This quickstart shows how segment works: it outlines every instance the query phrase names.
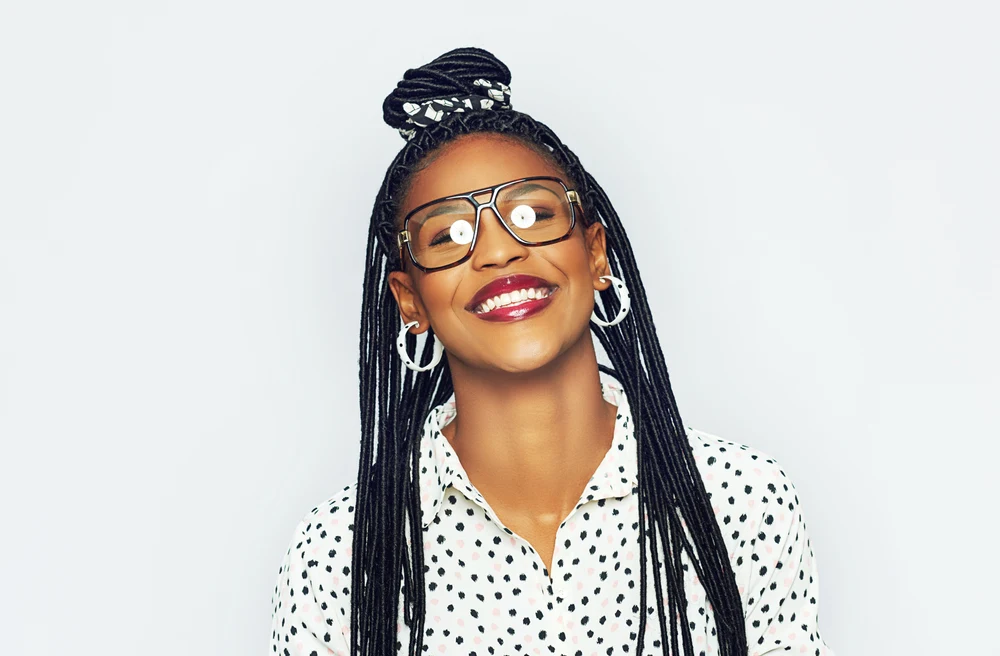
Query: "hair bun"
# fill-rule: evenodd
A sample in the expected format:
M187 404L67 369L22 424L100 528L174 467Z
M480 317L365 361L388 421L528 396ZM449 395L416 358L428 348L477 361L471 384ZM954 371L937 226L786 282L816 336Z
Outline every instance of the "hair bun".
M408 114L403 109L404 102L418 104L435 99L476 93L478 88L474 83L478 78L510 85L511 75L506 65L491 53L483 49L472 47L451 50L419 68L407 70L393 91L383 101L383 120L391 127L400 129L407 125Z

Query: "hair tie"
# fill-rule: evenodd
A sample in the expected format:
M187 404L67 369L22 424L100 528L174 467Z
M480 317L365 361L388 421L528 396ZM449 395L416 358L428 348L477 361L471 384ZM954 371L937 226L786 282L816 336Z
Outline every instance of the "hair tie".
M411 140L416 136L417 128L425 128L441 121L450 114L479 110L503 110L510 109L510 87L502 82L477 79L473 84L480 89L470 94L445 98L427 100L420 103L404 102L401 107L409 117L406 122L410 126L397 128L405 140Z

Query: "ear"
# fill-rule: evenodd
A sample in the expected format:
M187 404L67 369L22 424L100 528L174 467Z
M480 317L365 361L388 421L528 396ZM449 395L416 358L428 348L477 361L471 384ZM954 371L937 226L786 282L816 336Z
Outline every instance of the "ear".
M603 291L610 287L611 282L606 280L599 280L600 276L611 274L606 251L606 236L603 224L596 221L585 229L585 240L589 256L589 264L591 275L595 289Z
M414 334L421 334L431 327L424 307L415 286L413 278L409 272L403 271L392 271L388 275L390 289L396 301L403 323L418 321L419 325L412 328L410 332Z

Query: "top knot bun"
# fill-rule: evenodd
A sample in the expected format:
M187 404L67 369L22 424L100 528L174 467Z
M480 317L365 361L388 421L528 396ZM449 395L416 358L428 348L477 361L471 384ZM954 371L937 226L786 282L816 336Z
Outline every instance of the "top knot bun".
M403 107L404 103L418 104L436 99L477 93L478 86L474 84L475 80L481 79L510 85L511 73L505 64L488 51L472 47L451 50L419 68L407 70L393 92L386 97L383 103L383 118L388 125L397 129L405 128L409 117Z

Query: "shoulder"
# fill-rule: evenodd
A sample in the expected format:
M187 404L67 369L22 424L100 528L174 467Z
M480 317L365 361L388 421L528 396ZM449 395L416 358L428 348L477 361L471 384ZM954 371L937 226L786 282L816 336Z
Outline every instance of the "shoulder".
M718 502L716 495L725 497L728 502L728 496L741 497L754 501L750 508L759 503L768 503L781 498L779 504L784 505L786 497L793 497L789 499L794 507L795 485L782 464L774 457L750 445L726 439L692 427L686 427L687 436L699 471L708 491L712 494L713 502Z
M354 517L357 483L348 484L331 496L317 504L302 517L302 523L315 523L325 518L330 522L352 521Z
M351 483L326 499L317 504L302 517L296 530L296 537L307 547L330 546L327 557L332 559L334 552L345 552L349 559L354 523L356 493L357 483Z
M729 550L730 561L743 604L747 638L754 654L800 648L796 651L833 655L820 636L818 625L819 574L795 485L785 469L775 458L751 446L724 439L696 429L687 428L688 437L724 540Z
M727 545L732 566L747 604L752 604L755 598L750 591L758 589L759 579L768 575L768 570L784 566L776 561L793 553L791 545L805 538L795 484L779 461L757 448L688 427L687 433L697 465L724 540Z
M288 549L283 567L285 575L292 581L307 578L327 591L332 599L340 597L346 601L350 593L350 573L353 538L356 484L352 483L318 504L306 513L298 523Z
M294 641L300 653L314 653L347 654L350 616L351 553L355 491L356 485L350 485L314 507L301 519L289 544L279 572L272 599L272 652L288 654L286 646Z

